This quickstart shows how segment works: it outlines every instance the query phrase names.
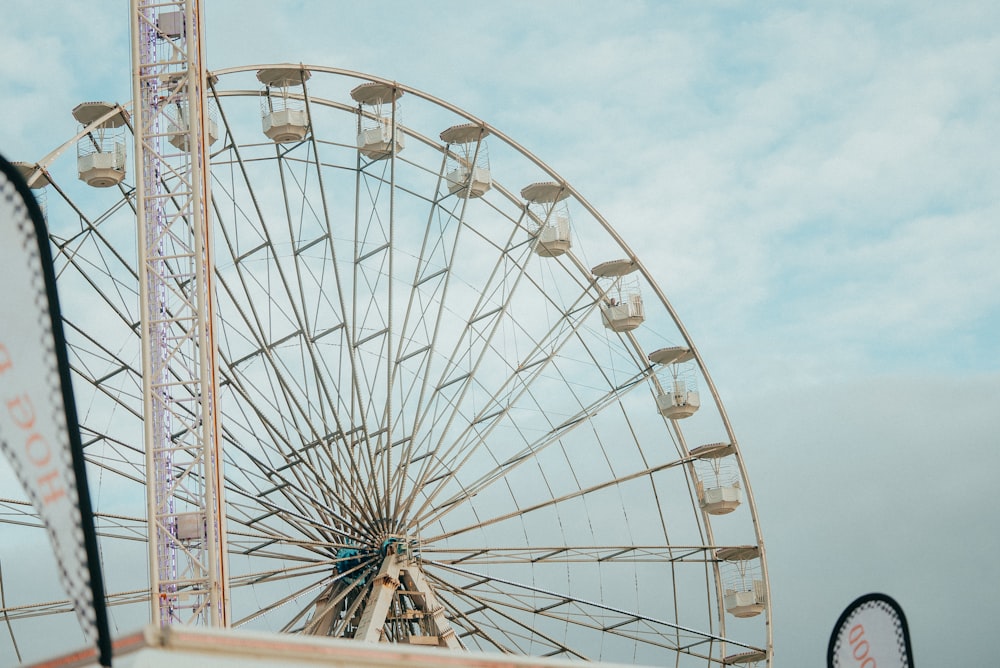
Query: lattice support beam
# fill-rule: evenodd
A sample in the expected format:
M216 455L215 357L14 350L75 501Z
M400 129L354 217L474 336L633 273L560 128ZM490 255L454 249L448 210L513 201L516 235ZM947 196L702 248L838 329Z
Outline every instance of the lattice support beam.
M208 126L203 8L201 0L131 0L136 174L142 328L146 466L153 623L160 625L185 624L228 626L229 614L221 448L218 409L217 349L214 331L212 239L209 212Z

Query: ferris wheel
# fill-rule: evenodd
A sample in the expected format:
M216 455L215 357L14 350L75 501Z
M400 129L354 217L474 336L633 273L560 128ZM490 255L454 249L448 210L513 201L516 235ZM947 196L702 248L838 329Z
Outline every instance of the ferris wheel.
M771 640L766 561L752 494L738 443L701 357L653 275L602 216L570 183L496 127L427 93L378 77L318 65L258 64L213 71L209 96L210 184L215 263L214 334L219 350L217 395L228 545L229 619L233 627L520 654L655 665L770 665ZM43 162L21 164L47 211L113 623L120 632L136 628L154 608L146 565L148 483L170 488L172 537L181 552L205 547L204 517L189 508L178 465L150 472L143 449L143 335L137 251L137 200L125 155L135 123L125 106L91 101L74 109L80 132ZM40 637L33 628L72 624L70 605L57 596L17 600L5 561L3 615L19 654ZM36 523L26 503L0 499L0 530L24 536ZM198 391L173 376L162 380L180 407L162 428L171 435L187 430L184 406ZM170 150L187 151L187 110L179 104L161 130ZM157 195L168 209L182 196L175 174L157 173ZM165 290L182 293L192 274L167 262ZM163 340L187 336L180 317L160 330Z

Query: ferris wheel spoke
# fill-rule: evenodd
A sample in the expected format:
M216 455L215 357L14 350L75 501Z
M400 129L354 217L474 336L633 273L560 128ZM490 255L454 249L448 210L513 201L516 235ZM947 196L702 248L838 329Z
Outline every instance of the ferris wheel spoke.
M519 619L495 602L467 591L449 590L449 594L465 601L471 606L470 610L475 612L483 620L474 626L472 631L467 631L468 635L482 638L499 650L522 654L541 654L547 657L563 654L587 661L591 660L578 651L572 649L568 644L561 642L539 630L530 622ZM545 652L531 651L534 644L540 644L548 648ZM457 608L457 602L450 602L447 596L442 596L451 610ZM501 642L491 636L496 633L502 634L507 640L506 644ZM483 632L483 626L492 629L493 634ZM463 619L472 613L458 612Z
M531 349L519 355L517 364L509 363L510 368L520 373L549 361L558 349L560 341L577 331L596 307L597 301L589 292L589 286L584 285L577 295L567 300L568 304L556 301L527 270L531 255L525 242L516 240L514 236L518 229L519 221L513 221L512 234L505 247L497 246L499 258L484 288L479 291L482 296L463 323L463 335L456 344L451 355L451 367L444 370L439 381L439 386L447 382L463 348L472 348L469 341L482 340L470 368L482 363L483 356L491 352L502 357L500 351L491 348L491 342L501 327L509 326L531 343ZM542 301L542 305L552 310L556 320L542 335L532 335L511 313L519 287L529 284ZM515 373L500 384L502 388L520 378ZM498 292L503 292L502 299L489 299ZM471 372L460 380L465 381L473 376ZM504 270L504 264L509 260L512 265ZM514 250L520 251L519 258L512 255ZM449 402L454 406L460 402ZM468 388L467 382L462 388Z
M293 536L291 531L271 527L262 522L248 528L243 517L230 516L231 530L227 533L232 536L230 543L230 553L244 555L260 553L279 559L304 560L312 560L319 556L328 557L332 547L340 547L338 543L332 543L324 538L315 539L301 536ZM277 553L267 551L271 547L288 549L290 551ZM295 548L296 552L290 550Z
M25 500L6 498L0 498L0 523L18 526L22 526L40 528L45 527L31 502Z
M393 382L400 374L411 373L414 378L429 378L432 361L432 351L437 348L445 312L449 286L453 276L451 271L463 227L461 217L437 202L431 203L409 293L408 300L392 366ZM413 422L403 445L399 466L389 484L397 490L392 506L398 510L403 504L404 485L399 482L406 479L413 456L415 441L413 435L419 431L419 413L429 387L427 383L414 382L401 389L399 413L412 403ZM438 189L444 178L447 156L443 154L436 178ZM386 424L390 438L397 432L394 426ZM390 382L390 393L394 390Z
M4 611L2 616L8 631L11 642L17 659L20 664L23 661L11 621L9 616L6 611L7 606L3 580L2 565L0 565L0 606Z
M495 246L497 259L482 286L478 288L476 302L467 315L456 309L455 314L460 320L462 330L436 380L428 373L423 382L429 385L421 390L421 396L432 395L424 408L418 408L418 425L429 421L433 427L443 420L446 424L434 447L439 447L447 434L447 425L454 417L477 370L490 350L490 343L497 334L509 308L517 287L524 275L530 254L524 244L516 242L517 228L513 226L504 246ZM433 410L439 411L434 416L428 413ZM514 251L520 251L520 256L514 256Z
M102 428L97 425L97 418L90 415L88 411L83 411L79 426L84 454L87 461L121 477L144 484L145 469L142 465L142 452L132 444L110 433L106 427ZM136 415L130 404L118 402L115 393L101 389L112 402L110 410L114 415L120 407L128 414ZM76 378L88 379L88 374L82 373L75 364L71 366ZM101 421L103 425L108 421L105 415ZM116 468L117 464L124 468Z
M299 393L285 380L292 372L283 370L281 362L275 359L275 355L257 329L256 342L259 348L240 360L229 360L223 355L226 367L230 370L227 376L230 385L242 398L243 402L251 406L258 420L265 425L277 443L283 443L282 455L287 465L295 461L304 461L300 454L311 443L318 443L327 438L328 428L324 425L313 425L310 416L310 412L297 397ZM239 371L240 363L250 359L260 360L265 369L265 374L269 381L277 384L278 391L275 396L307 424L307 431L298 437L305 443L301 449L294 446L289 439L280 436L281 432L268 418L272 414L277 416L286 414L276 403L261 397L259 381L255 384L252 377ZM349 468L356 476L359 466L350 448L339 448L341 456L345 451L350 460ZM244 324L251 325L251 317L236 303L237 310L241 313ZM341 489L352 490L346 479L341 477ZM220 278L220 284L224 290L231 292L228 282ZM339 468L330 467L328 472L339 477ZM322 481L323 476L313 475L311 481L318 483ZM356 504L364 505L359 495L351 500ZM261 407L262 398L266 403ZM326 486L327 491L333 490ZM342 434L342 429L336 432Z
M50 238L57 247L54 259L62 258L67 263L57 270L61 274L71 266L126 328L131 335L137 335L138 319L129 309L139 297L134 285L135 273L126 260L114 250L110 243L90 227L76 241L78 248L72 252L67 251L68 242L58 240L54 234L50 234ZM141 386L141 371L135 371L131 365L123 361L104 344L74 320L73 309L63 309L63 323L72 333L69 343L72 347L75 343L74 337L79 337L95 349L87 354L96 357L97 350L108 358L108 363L116 363L115 373L107 372L99 378L102 382L111 379L117 372L132 371L140 378L139 385ZM80 247L86 240L97 238L97 261L84 256ZM107 281L100 282L93 277L94 273L111 277L110 287L115 297L110 296ZM104 256L105 251L112 255L114 261L109 263ZM126 272L127 279L116 278L121 270Z
M349 481L334 470L331 481L312 467L303 455L303 450L296 451L291 455L281 455L282 464L278 466L255 455L243 440L231 435L228 440L262 476L259 482L253 482L255 507L260 508L262 500L278 493L302 514L308 514L315 505L315 497L327 498L329 508L327 517L347 526L347 520L334 511L333 507L340 508L358 524L366 517L364 504L360 503ZM259 439L264 446L263 454L268 454L271 443L280 442L280 436L269 423L266 417L258 416L267 433L273 434L270 439L265 439L260 433L248 435L252 439ZM269 509L263 509L259 517L248 518L247 522L254 523L279 513L277 504L271 504ZM241 471L243 476L247 477L247 470L234 461L231 469ZM317 488L321 490L312 496L305 490ZM289 481L283 471L290 471L294 479ZM340 490L345 490L347 495L342 494Z
M530 653L523 643L542 642L553 649L545 655L563 654L587 661L591 660L586 656L541 630L537 628L531 618L523 619L526 609L504 604L481 595L471 587L458 587L427 572L427 577L435 584L443 600L448 601L450 596L463 599L473 606L472 612L462 613L463 618L473 614L485 620L481 625L488 623L494 630L501 633L515 645L523 645L518 648L521 653ZM489 577L475 582L474 586L482 586L491 581ZM450 607L455 608L455 604L451 602ZM519 617L515 613L523 613Z
M502 425L508 424L514 427L521 439L527 443L524 449L514 454L504 453L497 470L508 470L536 455L548 445L557 442L564 432L575 428L600 411L607 402L628 391L634 384L628 383L608 394L572 418L555 426L547 415L550 430L532 444L511 416L511 411L525 403L521 400L525 397L544 415L543 404L534 397L531 389L533 380L543 373L545 364L556 354L553 353L540 361L519 387L515 385L507 396L501 399L499 393L506 389L508 383L486 401L486 409L481 409L456 438L445 453L435 455L438 470L428 469L437 475L431 477L425 476L424 480L437 485L427 494L423 504L415 514L421 514L447 485L451 483L464 463L469 461L481 447L485 447L491 434ZM473 493L466 487L461 495ZM486 412L490 408L503 406L491 412ZM417 485L417 489L422 490L425 485ZM571 392L579 404L579 398Z
M260 282L259 278L245 271L241 262L236 261L235 266L240 288L236 288L222 275L218 276L218 282L224 294L228 298L240 317L238 321L223 320L223 329L229 335L238 335L250 339L254 348L237 357L224 354L224 362L231 371L233 379L239 377L238 368L255 360L264 366L267 380L278 384L282 401L286 403L295 423L308 417L306 409L297 398L292 382L282 370L282 362L275 358L275 351L281 346L303 336L304 331L300 326L292 325L296 318L276 309L273 303L267 316L262 316L259 306L248 296L260 293L267 294L271 292L271 286ZM287 330L275 339L273 331L278 325ZM281 317L276 323L275 312ZM256 289L251 289L250 284L256 285Z
M360 534L338 528L322 518L318 519L313 516L317 513L309 506L303 506L301 511L293 506L298 505L293 503L291 508L285 505L279 505L262 500L261 504L264 514L254 524L273 516L278 516L281 522L295 526L305 536L311 536L310 530L326 536L324 542L327 546L337 545L339 541L335 540L332 536L339 536L346 542L358 539Z
M669 563L703 563L717 561L712 552L719 546L701 545L621 545L560 545L515 547L464 546L460 548L425 546L421 548L421 556L435 563L449 565L501 565L505 564L640 563L664 564Z
M324 460L331 461L328 450L319 446L313 447L306 446L282 456L282 464L278 466L264 462L248 451L244 453L260 471L268 486L256 488L260 499L277 493L296 506L303 513L315 514L323 507L317 504L318 499L325 499L324 521L340 526L357 525L364 526L373 515L374 509L360 497L361 490L335 466L324 465Z
M392 295L393 287L391 242L393 219L392 203L383 204L383 199L391 199L391 195L383 197L383 186L391 193L393 188L380 177L374 177L359 168L355 181L354 238L351 260L352 279L351 312L345 315L350 325L350 356L353 361L351 390L352 425L357 428L357 451L366 465L366 477L373 503L383 505L378 515L388 516L385 507L387 495L383 498L384 477L377 463L378 440L383 434L382 429L373 426L380 424L388 398L384 388L388 378L387 357L392 338ZM387 160L380 163L383 170L389 169ZM386 443L392 438L385 434Z
M337 559L315 559L302 564L240 574L233 577L231 581L233 585L238 587L251 586L268 582L304 577L322 576L324 582L330 575L330 566L337 563ZM274 560L290 558L286 555L282 555Z
M379 375L384 372L382 353L389 334L389 297L393 278L389 272L389 256L393 221L388 201L391 197L382 193L392 191L392 182L384 175L389 168L389 161L381 161L370 166L382 169L382 174L359 170L356 177L354 246L352 255L353 285L351 322L355 349L361 354L369 353L371 364L360 366L361 385L357 386L359 419L365 426L371 419L374 404L383 393L377 385Z
M396 211L397 185L397 168L396 151L392 150L388 159L390 176L389 207L388 269L387 330L383 352L384 358L385 391L378 431L384 434L384 447L376 448L374 454L373 469L378 472L377 477L383 484L382 502L386 518L392 518L392 505L391 480L393 468L392 457L393 453L392 444L396 409L393 403L393 387L396 369L392 363L393 348L395 340L398 317L395 312L395 302L397 298L398 252L396 240L397 215ZM392 108L391 128L396 128L396 105L393 101Z
M134 327L139 319L135 314L124 312L130 304L134 307L138 296L131 281L135 279L134 271L120 254L116 252L96 230L91 229L71 241L76 244L76 248L70 249L70 240L58 240L50 236L51 240L57 244L53 262L56 267L57 277L62 276L69 268L73 268L94 290L97 295L109 306L116 311L127 325ZM98 240L94 244L97 259L84 254L83 244L94 239ZM110 286L101 286L94 278L95 272L111 277ZM113 299L107 293L110 289L114 291L117 299ZM116 278L121 270L125 273L125 279ZM104 256L105 252L112 256L111 262Z
M347 545L346 539L342 544L325 537L311 537L298 530L301 527L294 522L284 522L285 526L281 529L269 526L262 522L247 526L241 518L230 515L229 519L232 526L230 533L233 537L229 544L229 552L233 555L252 556L270 559L299 562L337 564L341 559L337 557L331 557L331 548Z
M462 587L448 584L450 591L460 591L464 594L477 593L484 604L507 608L548 618L586 630L623 636L637 642L693 655L708 660L713 643L725 643L749 650L761 649L736 640L624 609L523 583L429 560L427 566L442 568L472 582ZM435 574L428 574L440 586L448 581ZM676 645L664 641L668 637L680 638Z
M362 594L366 587L359 579L354 583L354 589L360 591L359 595L355 595L350 605L345 611L338 623L334 625L333 630L329 635L336 637L343 637L348 626L356 616L366 597Z
M423 171L422 167L399 158L393 153L381 165L381 174L371 169L372 162L358 176L359 187L355 260L356 292L355 304L358 322L370 333L360 343L370 340L384 350L379 359L372 359L370 379L365 390L370 392L372 413L378 416L378 432L386 443L374 452L375 467L380 470L386 489L386 513L392 515L400 507L402 490L396 482L398 471L408 466L418 419L412 405L423 400L426 385L411 381L428 375L442 320L451 271L452 258L462 224L462 212L466 203L453 200L451 209L436 198L426 198L403 184L396 178L401 168ZM404 195L418 207L428 207L420 249L412 258L412 281L403 281L403 264L396 260L393 240L395 202ZM438 183L442 182L445 160L443 155L439 170L425 170ZM394 465L395 448L403 446L398 466ZM384 392L378 385L382 376L386 379ZM383 405L380 414L376 407L379 402ZM398 424L405 425L400 433Z
M355 484L337 474L332 474L328 480L301 452L295 457L289 458L286 464L277 469L260 465L265 478L272 486L258 492L260 498L269 497L276 492L294 505L302 514L312 516L321 523L329 526L331 530L349 539L357 537L355 533L348 532L343 527L367 527L375 516L375 509L359 500ZM274 505L267 514L277 513L278 506ZM291 472L294 479L290 479L283 473L287 470ZM308 489L320 490L311 494ZM319 499L327 499L323 504Z
M297 178L292 170L286 168L287 160L277 159L282 184L294 179L301 203L297 219L294 214L290 197L293 188L283 186L288 233L295 278L294 283L298 290L297 302L301 307L293 309L301 326L301 351L306 359L303 363L303 375L315 377L317 401L311 403L319 413L317 420L323 423L334 423L338 432L344 432L336 401L326 385L326 370L316 348L315 339L318 334L343 326L343 317L319 324L320 305L324 303L322 283L314 280L310 286L307 278L314 277L302 248L314 247L331 237L329 221L325 214L325 197L323 193L321 172L313 141L310 153L314 160L308 162L305 176ZM309 173L314 173L320 190L319 200L324 203L324 215L321 221L308 204L306 193L307 182ZM328 261L334 258L320 257L320 269L324 269ZM307 287L311 287L314 297L307 296ZM312 218L312 225L307 229L306 218Z
M246 504L232 503L229 514L230 518L265 535L252 545L248 546L243 552L250 555L276 543L303 546L314 551L322 551L321 548L311 548L310 545L329 545L334 536L327 523L312 519L312 506L304 502L302 498L294 496L285 499L286 506L267 501L252 499L251 495L229 484L226 492L238 491L251 499L252 503ZM279 526L271 526L272 517L281 522ZM301 538L290 538L293 533Z
M449 592L450 596L446 594L439 597L441 602L450 613L450 617L461 632L458 636L465 646L471 641L475 643L477 649L485 649L508 654L528 653L526 645L530 643L530 636L526 630L520 627L520 633L515 633L509 628L504 629L485 614L488 606L477 603L474 596L465 596L455 592ZM462 602L473 606L467 611L462 609ZM498 639L497 634L502 634L506 641ZM477 621L476 616L482 618Z
M303 605L299 606L299 610L287 621L281 629L281 633L294 633L297 627L308 634L309 630L309 622L304 626L300 625L301 620L316 609L319 601L328 594L331 589L332 585L325 585L325 583L317 583L310 591L314 591L322 586L323 591L313 596Z
M326 546L334 545L340 542L356 540L359 534L342 528L354 525L338 515L335 509L313 499L305 492L283 494L288 505L280 505L264 499L258 502L263 514L249 520L254 526L269 526L268 519L275 516L282 522L295 526L302 535L311 537L316 540L320 540L319 535ZM286 488L293 487L289 484Z
M529 513L560 505L570 500L586 496L603 490L647 477L651 479L654 474L685 464L686 460L675 460L626 475L614 477L606 481L528 506L517 508L509 512L483 519L479 519L476 523L453 529L426 539L431 544L481 528L525 515ZM423 527L439 521L443 515L463 501L462 497L455 497L431 510L429 515L421 520ZM482 489L488 484L492 484L496 479L481 484L477 489Z
M323 540L327 545L333 540L333 536L338 534L346 540L354 538L352 534L336 527L351 526L350 522L339 514L334 507L323 504L320 500L280 474L262 465L261 469L269 474L267 478L273 485L267 490L255 489L253 493L243 493L255 503L247 509L260 508L260 514L255 517L246 517L243 521L248 525L267 527L269 518L278 516L281 522L295 527L303 535L315 540ZM268 499L272 492L279 492L288 505L280 505ZM271 531L277 535L281 532Z
M538 438L526 444L523 448L507 457L478 479L463 486L460 492L442 502L432 506L432 502L445 487L441 482L433 493L428 494L425 502L413 514L413 523L427 526L441 518L464 501L471 498L493 484L505 478L513 471L534 458L576 429L586 424L590 419L637 387L641 386L646 377L646 372L641 372L579 410ZM676 466L681 462L675 461L644 470L625 478L615 477L589 490L582 490L562 498L550 500L538 506L543 507L645 475ZM458 467L449 468L448 479L453 478ZM516 511L510 515L515 515L521 511ZM455 535L454 531L445 535ZM486 442L481 438L480 443Z
M355 575L368 564L362 563L335 576L330 576L330 566L338 560L328 560L307 565L248 574L233 579L233 586L239 588L252 588L260 584L296 579L306 577L311 578L308 582L285 596L271 601L233 624L234 627L239 627L266 616L318 590L323 590L309 598L285 625L281 632L291 632L299 621L323 599L329 589L344 581L350 583L344 593L348 593L360 580L352 581L351 576Z
M242 176L242 183L249 193L258 227L263 231L258 232L259 243L250 242L251 247L244 254L236 250L240 243L229 233L226 225L221 226L229 247L233 265L240 278L243 294L257 294L249 291L246 272L244 265L262 251L268 250L263 259L272 258L268 268L276 271L290 313L284 316L288 322L295 322L295 330L301 338L301 349L307 355L315 375L323 401L311 402L325 416L330 410L330 418L323 418L324 422L330 421L338 424L338 431L344 431L340 423L337 401L326 388L323 374L319 373L322 367L321 359L315 348L315 340L342 327L345 320L342 308L340 321L328 325L311 324L306 312L307 302L303 291L305 282L302 267L302 250L306 242L312 247L324 238L330 239L330 226L325 214L325 199L324 204L324 221L316 226L316 233L308 235L308 242L303 241L301 234L295 234L291 203L286 189L284 201L292 261L294 265L298 295L293 291L281 263L277 261L277 251L259 204L251 178L241 152L234 146L233 151ZM271 319L262 322L251 299L248 307L255 315L253 319L259 333L257 337L257 347L260 351L272 339L267 333L274 323ZM285 160L279 159L279 174L285 183ZM314 159L312 164L317 166L317 181L321 184L318 159ZM220 208L216 199L216 214L221 218ZM274 297L269 289L265 289L264 294ZM328 246L332 258L333 248L331 242ZM339 277L336 290L341 293ZM317 300L321 299L321 291L317 291ZM301 309L295 306L298 302L302 305ZM231 198L236 201L235 192ZM306 199L303 192L302 202Z
M101 415L102 422L111 423L119 409L133 417L141 419L139 387L141 383L140 375L134 368L83 331L74 322L63 320L67 330L87 341L92 347L86 349L79 340L67 345L75 360L70 366L75 378L83 380L87 385L96 389L110 404L111 415ZM79 424L86 461L120 478L141 484L145 484L145 470L142 451L127 441L112 434L107 426L95 424L98 419L90 414L89 406L78 405ZM97 359L105 368L99 377L88 369L90 359ZM112 386L111 380L118 381ZM112 371L105 370L110 365Z
M12 620L25 619L35 617L60 615L72 613L74 609L73 604L69 599L58 599L23 605L11 605L0 609L0 614L7 616ZM106 604L111 607L141 603L149 602L149 588L143 588L124 591L106 593ZM278 577L294 576L290 573L292 568L256 573L234 579L234 587L248 587L258 583ZM309 585L302 590L307 591L323 584L322 582ZM309 575L329 573L318 570L314 573L304 573ZM238 623L246 623L246 619ZM309 567L316 568L317 564Z
M296 600L326 586L325 581L321 580L317 582L311 582L280 599L273 601L250 614L232 623L232 628L238 628L266 616ZM316 595L296 614L292 621L286 624L281 632L289 632L297 619L306 613L310 607L320 595Z
M520 271L505 304L497 310L490 332L482 334L485 341L480 350L478 359L471 367L467 376L460 379L462 386L456 397L436 399L452 409L427 460L421 467L414 490L420 491L431 481L436 481L436 488L428 494L421 507L415 514L419 515L442 489L453 480L457 468L455 461L468 461L486 441L486 437L497 427L524 394L529 392L533 382L540 376L566 343L571 340L595 305L582 294L572 307L562 312L558 319L538 341L528 337L531 342L531 350L517 367L505 362L510 371L474 415L469 417L466 425L458 435L451 438L450 444L445 445L444 439L462 404L462 400L472 384L472 377L480 363L491 353L498 356L498 351L491 351L489 342L502 325L511 299L521 278L525 273L523 264L519 264ZM472 318L465 332L471 331ZM439 384L438 391L445 386Z
M102 453L85 452L85 461L115 476L121 481L128 481L141 486L146 482L144 471L137 472L139 465L133 460L123 456L116 457L106 454L102 451ZM104 444L110 446L112 454L116 455L120 452L117 448L121 447L121 443L105 437L100 437Z
M311 612L311 619L301 627L301 633L325 635L331 631L332 622L331 613L342 605L352 594L356 595L357 603L363 598L358 591L365 587L365 579L361 577L350 577L371 565L373 560L368 560L340 574L330 582L327 589L309 605L303 607L300 613L286 625L285 629L290 630L302 617ZM344 621L350 620L350 616L344 615Z
M463 452L458 446L471 430L484 423L490 423L490 431L506 417L508 412L516 402L517 396L511 397L509 393L517 391L522 393L530 391L532 380L543 372L548 363L554 358L562 344L558 343L558 338L565 336L564 343L571 334L576 334L578 324L584 322L589 311L575 321L569 319L569 314L574 314L590 302L585 301L565 309L559 306L531 276L523 272L521 276L525 276L553 307L563 312L563 317L567 322L562 325L564 330L568 322L571 332L560 331L560 323L556 324L546 336L554 342L546 345L549 341L545 338L533 342L533 348L520 361L512 373L469 421L468 427L457 437L453 438L453 449ZM414 438L406 445L409 449L404 457L407 465L412 457ZM443 462L441 453L434 452L433 456L445 470L453 467ZM426 479L431 463L427 462L417 479ZM398 472L399 479L404 478L409 471L405 467ZM581 285L584 292L589 288L589 284ZM478 438L482 441L486 434L479 433ZM504 390L511 386L507 396L503 395ZM531 336L525 333L525 338L532 341ZM454 402L456 411L459 402ZM484 346L483 355L488 351Z
M57 192L64 203L70 207L79 225L77 228L57 231L49 229L49 236L54 248L53 259L67 254L67 248L87 237L93 236L99 239L103 248L113 255L123 268L131 266L126 262L124 253L118 250L103 231L104 224L114 219L114 214L124 208L130 208L132 213L135 214L134 191L125 192L123 197L117 200L108 208L93 216L89 215L73 201L57 181L53 180L49 183Z
M93 340L79 329L74 322L65 321L66 328L72 331L74 336L79 335L95 348L86 349L77 342L67 345L68 349L75 355L75 361L71 367L72 371L84 380L100 390L103 395L119 407L136 417L140 415L136 402L141 401L141 397L137 392L137 383L141 384L141 374L116 354ZM97 360L105 366L99 371L89 369L89 360ZM126 378L134 394L127 394L123 391L124 385L121 378ZM109 381L113 380L117 382L112 390ZM99 356L94 353L100 352L103 356Z
M335 596L330 597L335 585L330 584L324 587L322 591L301 606L299 611L284 625L281 632L290 633L300 633L312 635L322 634L327 628L322 629L318 628L346 597L350 593L353 586L346 587ZM301 623L306 616L311 616L308 621Z
M455 627L456 634L460 640L472 638L476 640L477 648L482 649L483 645L481 641L485 641L487 648L507 654L517 653L515 647L509 642L503 642L496 638L494 633L487 631L481 623L477 622L471 614L464 611L457 605L458 601L453 601L447 596L439 596L439 602L448 610L450 623ZM464 648L470 648L463 643Z
M425 361L424 352L435 347L440 328L441 316L449 281L452 276L450 272L462 226L460 217L436 201L431 200L424 202L429 208L420 248L417 254L412 281L408 284L409 290L403 322L399 330L393 366L397 367L404 361L418 355ZM437 174L438 185L443 178L446 158L442 155L442 162ZM429 329L427 322L434 323Z
M238 450L253 463L271 484L269 492L280 492L286 496L295 492L312 492L315 496L326 499L328 503L347 504L346 507L355 507L347 501L360 501L355 497L342 497L337 490L342 489L351 490L346 478L341 477L334 466L330 472L334 480L328 484L326 476L320 475L309 458L309 453L313 450L308 443L304 447L297 448L285 437L277 426L272 424L268 416L250 398L247 390L242 383L232 383L232 388L250 404L255 412L254 418L264 427L264 433L248 434L247 437L258 442L266 452L273 448L275 453L282 459L279 467L256 456L242 444L242 439L234 435L228 438ZM294 481L289 480L277 469L286 470L294 477ZM262 494L265 490L259 489Z
M278 516L282 522L290 525L311 540L320 540L329 541L334 530L330 520L338 515L330 509L323 509L315 495L311 495L294 482L290 481L272 467L245 451L247 462L259 469L263 477L257 482L250 480L249 474L244 469L243 476L253 488L249 491L242 489L230 476L227 480L227 490L238 493L248 500L247 504L234 506L234 511L242 508L242 516L238 519L247 526L269 527L268 519ZM279 494L291 509L270 500L272 494ZM325 520L320 517L313 518L321 508L326 516ZM280 531L271 528L270 533L277 535L283 535ZM243 446L235 446L241 450Z
M81 337L66 346L72 354L71 371L86 382L94 387L115 406L138 418L141 414L141 373L117 354L95 340L71 321L64 321L64 325L73 338ZM85 420L90 416L84 415Z
M73 602L68 599L58 599L54 600L20 605L10 605L0 610L0 615L4 615L15 621L23 619L71 614L75 613ZM149 592L148 588L124 591L105 594L106 604L110 607L114 607L139 603L149 603Z
M147 524L144 517L138 517L107 513L94 513L94 519L98 534L100 536L121 541L133 541L144 542L147 538Z
M124 260L124 254L116 249L115 245L100 230L102 223L111 219L112 214L126 207L130 208L133 215L136 211L135 207L134 190L130 191L122 189L123 197L115 202L112 206L96 216L90 216L69 196L67 192L55 179L49 183L59 195L62 202L68 206L77 220L81 223L82 227L72 231L68 230L59 235L49 226L49 237L57 251L55 256L62 252L61 246L73 241L77 237L92 233L98 236L111 253L115 255L121 262L122 267L130 267ZM134 269L131 273L136 276Z

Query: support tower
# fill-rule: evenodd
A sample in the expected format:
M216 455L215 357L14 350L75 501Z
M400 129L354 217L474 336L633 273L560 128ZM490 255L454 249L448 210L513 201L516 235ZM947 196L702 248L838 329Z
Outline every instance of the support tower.
M207 76L201 0L130 0L135 128L136 191L143 367L150 576L153 623L166 626L174 623L228 626L228 587L220 430L216 398L218 394L217 348L213 326L213 270L208 159L209 125L206 103Z

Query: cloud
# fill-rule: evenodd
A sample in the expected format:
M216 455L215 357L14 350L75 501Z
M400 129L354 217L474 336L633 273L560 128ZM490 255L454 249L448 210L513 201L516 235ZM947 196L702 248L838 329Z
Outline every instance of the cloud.
M897 597L909 615L920 663L954 664L953 648L968 665L988 664L982 639L997 592L997 513L990 503L997 463L1000 266L996 263L1000 121L1000 4L984 1L853 6L789 3L750 8L713 4L525 2L471 6L467 3L338 3L213 0L208 5L209 60L214 67L280 61L325 63L394 78L460 105L506 132L562 174L609 219L665 289L707 360L741 439L771 558L779 662L816 665L837 614L857 593L880 588ZM8 88L0 148L8 158L35 160L73 133L72 107L81 100L128 96L127 22L123 3L71 4L19 3L0 25L0 78ZM595 263L610 258L598 247L584 250Z
M995 188L987 176L998 171L996 152L982 150L1000 136L1000 102L995 94L996 68L972 66L998 61L1000 41L980 30L960 35L949 22L937 29L919 11L902 18L899 29L887 29L880 16L812 11L766 13L745 24L712 23L729 41L717 52L718 40L706 39L696 85L669 90L690 105L636 103L633 115L618 115L616 98L606 102L604 118L621 119L597 151L603 160L582 170L585 182L596 183L600 207L660 278L685 318L707 323L708 337L726 338L736 325L762 352L761 369L780 362L776 357L809 358L807 347L823 349L818 371L863 373L863 367L915 368L926 363L916 350L929 343L945 353L959 331L979 353L987 353L990 336L980 325L996 319L1000 273L986 249L997 247ZM624 65L621 79L641 89ZM665 109L671 113L658 119L645 112ZM784 341L779 351L763 342ZM654 80L641 90L656 91Z

